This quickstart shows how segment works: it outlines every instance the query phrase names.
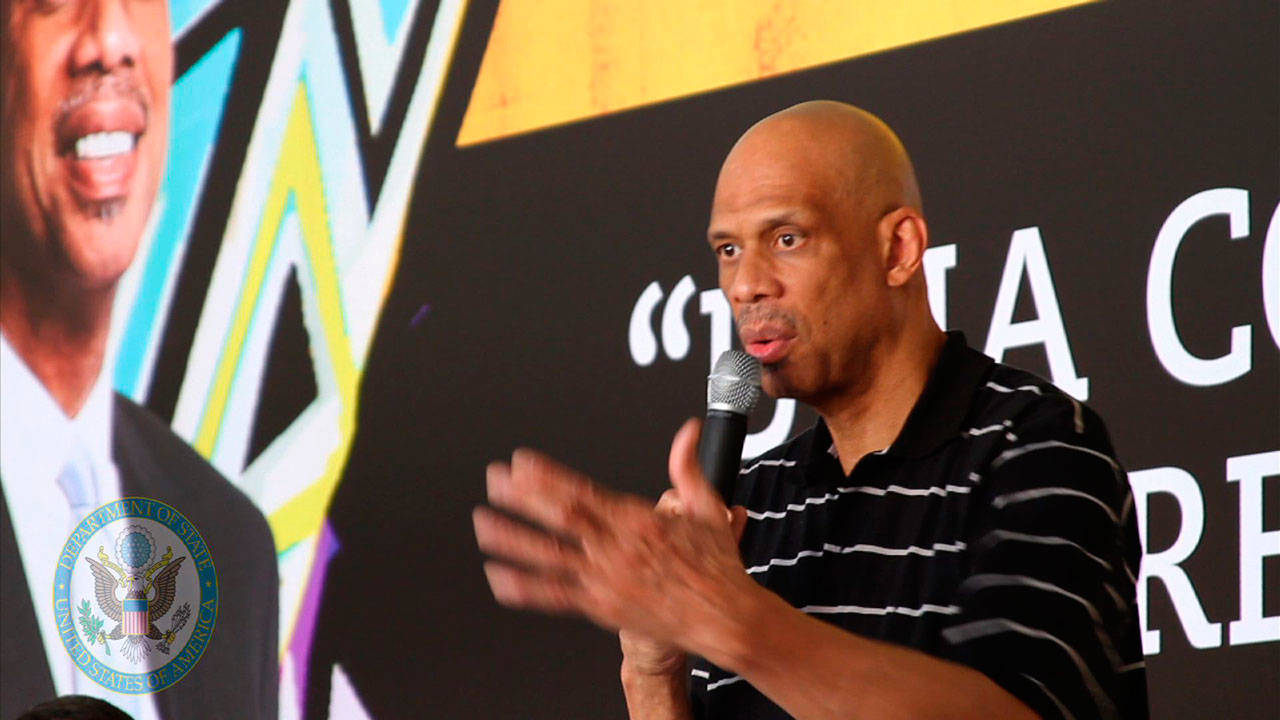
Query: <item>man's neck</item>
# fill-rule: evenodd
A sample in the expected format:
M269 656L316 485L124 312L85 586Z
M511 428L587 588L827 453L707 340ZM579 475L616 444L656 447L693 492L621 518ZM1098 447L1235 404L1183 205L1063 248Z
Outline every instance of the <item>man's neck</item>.
M86 401L102 369L110 326L110 312L115 289L74 291L64 286L55 289L52 285L56 280L44 283L28 278L17 278L6 268L0 272L0 330L13 349L46 388L68 417L75 417Z
M864 455L889 447L900 433L910 413L923 391L947 337L932 322L915 333L906 332L884 345L879 353L869 359L867 383L816 407L829 429L844 472L848 474Z

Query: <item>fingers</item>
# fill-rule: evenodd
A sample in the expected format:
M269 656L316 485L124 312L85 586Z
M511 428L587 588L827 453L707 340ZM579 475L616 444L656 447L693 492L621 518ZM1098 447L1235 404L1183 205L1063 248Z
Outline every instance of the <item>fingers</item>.
M529 608L554 613L568 613L578 611L577 588L569 579L535 574L494 561L484 562L484 571L494 597L502 605L515 608Z
M671 478L679 476L683 477L695 474L701 474L697 456L697 447L701 431L701 421L696 418L689 418L682 425L674 436L670 450L668 464L668 471Z
M748 518L746 507L736 505L728 509L730 516L730 525L733 535L735 543L740 543Z
M605 523L610 497L578 473L542 454L529 449L518 449L513 453L511 464L492 462L486 469L487 494L490 503L533 521L554 532L573 537L581 537L598 534Z
M663 492L655 506L655 510L658 514L668 516L680 516L683 512L683 503L680 498L679 494L673 487Z
M478 546L486 554L502 558L539 571L564 574L576 568L581 561L581 549L566 541L516 522L486 507L476 507L473 512L473 524Z
M484 572L495 599L504 606L580 615L606 628L628 627L666 644L686 634L685 608L706 606L704 584L687 582L690 575L735 578L742 574L741 563L729 540L740 534L746 515L741 508L728 509L704 479L695 454L700 425L696 420L686 423L674 440L670 463L673 487L653 506L640 498L599 488L582 475L532 450L516 450L509 463L493 463L486 469L487 494L492 507L477 507L472 516L478 545L483 553L498 558L484 563ZM654 646L662 657L679 654L674 645Z
M684 505L684 509L689 515L709 520L724 521L724 503L705 478L698 461L697 448L701 431L701 421L693 417L682 425L673 440L669 457L669 474L672 485L678 493Z

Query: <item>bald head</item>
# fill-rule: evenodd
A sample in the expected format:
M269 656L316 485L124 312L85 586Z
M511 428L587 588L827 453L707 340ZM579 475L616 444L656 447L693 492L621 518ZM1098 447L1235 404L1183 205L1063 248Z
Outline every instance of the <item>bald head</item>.
M922 209L919 189L911 162L900 140L883 121L862 109L840 102L820 100L801 103L766 117L747 130L730 152L721 170L721 183L727 175L753 171L757 167L794 166L797 170L812 173L832 201L846 201L855 213L876 217L899 207Z
M941 335L930 314L921 263L928 241L915 175L903 145L883 122L863 110L842 103L819 101L800 104L760 120L741 137L726 158L717 183L707 238L718 260L720 284L733 309L743 346L766 366L765 387L771 395L795 397L821 408L834 398L857 394L901 348L934 346Z

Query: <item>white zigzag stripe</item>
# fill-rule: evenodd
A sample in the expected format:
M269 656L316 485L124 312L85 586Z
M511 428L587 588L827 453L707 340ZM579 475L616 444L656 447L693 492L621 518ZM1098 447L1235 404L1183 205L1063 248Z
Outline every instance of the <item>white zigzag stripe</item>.
M1007 427L1004 423L978 428L972 428L964 432L964 434L970 437L978 436L980 435L1005 429Z
M960 608L954 604L945 606L926 603L917 608L892 606L880 607L869 607L849 605L823 606L807 606L800 609L804 612L814 614L854 614L877 615L900 614L915 617L919 617L928 613L935 613L949 615L954 615L960 613Z
M1082 491L1063 487L1045 487L1014 492L998 496L992 499L991 506L998 510L1012 504L1040 499L1044 497L1061 496L1077 497L1090 502L1101 508L1113 522L1119 523L1119 519L1111 508L1098 498Z
M1047 440L1026 445L1008 450L1000 454L991 464L992 470L996 469L1008 461L1025 454L1041 450L1058 448L1085 453L1107 462L1117 473L1120 469L1115 460L1103 453L1089 448L1070 444L1055 440Z
M743 680L741 676L734 675L708 684L707 689L708 691Z
M743 680L742 676L736 675L732 675L713 682L708 683L707 688L708 691ZM710 673L706 671L694 668L690 670L691 676L707 680L710 678Z
M943 630L941 635L953 645L958 645L977 639L1006 632L1012 632L1033 638L1045 640L1057 645L1065 652L1077 668L1084 683L1094 700L1100 717L1117 717L1118 713L1113 701L1100 686L1084 660L1068 643L1045 631L1029 627L1004 618L993 618L975 621Z
M885 488L879 488L871 486L841 487L836 490L841 493L848 493L855 492L881 496L888 494L898 494L910 496L926 496L931 495L944 496L949 493L967 494L971 491L970 487L947 484L943 486L934 486L926 488L909 488L897 485L890 485Z
M767 459L763 460L759 460L747 467L740 470L738 475L743 475L748 474L753 471L762 466L773 467L792 467L796 465L796 461L784 459Z
M862 486L838 487L835 492L803 499L800 503L789 503L783 510L769 511L761 511L747 510L747 517L754 520L777 519L785 517L788 513L805 511L811 506L824 504L829 501L838 499L842 495L853 493L867 494L877 496L884 496L888 494L896 494L908 496L926 496L931 495L944 496L950 493L961 494L970 494L971 487L949 484L942 486L935 486L927 488L908 488L897 485L891 485L885 488Z
M810 614L847 614L882 615L898 614L914 617L919 617L928 613L954 615L959 613L959 607L953 605L945 606L926 603L917 608L891 606L883 607L868 607L848 605L824 606L807 606L799 609L803 612ZM708 691L738 682L744 679L741 675L732 675L707 684ZM689 671L691 676L706 680L710 679L710 672L694 668Z
M748 574L756 574L767 571L773 567L793 566L802 559L808 557L821 557L828 553L837 554L867 553L887 556L902 557L913 555L932 557L939 552L960 552L966 548L966 544L959 541L953 544L935 543L929 548L914 546L894 548L868 544L857 544L850 546L841 546L825 543L821 550L803 550L793 557L785 558L772 558L762 565L758 565L747 568Z
M1031 392L1038 395L1042 394L1041 388L1033 385L1024 385L1013 388L1007 387L994 382L988 382L985 386L999 392L1008 393L1019 391Z

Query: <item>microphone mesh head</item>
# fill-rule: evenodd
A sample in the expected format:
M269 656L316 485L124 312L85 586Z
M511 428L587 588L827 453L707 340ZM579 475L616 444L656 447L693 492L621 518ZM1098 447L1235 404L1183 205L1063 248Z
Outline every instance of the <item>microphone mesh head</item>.
M743 352L735 350L728 350L721 354L708 378L707 401L709 409L724 410L747 416L753 409L761 396L761 365L755 358Z

